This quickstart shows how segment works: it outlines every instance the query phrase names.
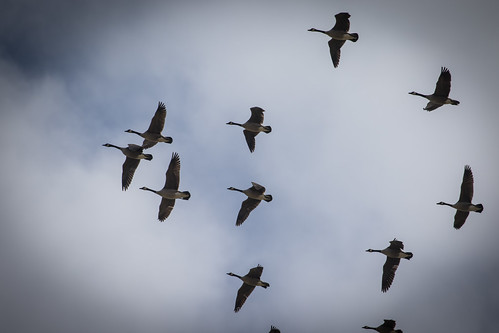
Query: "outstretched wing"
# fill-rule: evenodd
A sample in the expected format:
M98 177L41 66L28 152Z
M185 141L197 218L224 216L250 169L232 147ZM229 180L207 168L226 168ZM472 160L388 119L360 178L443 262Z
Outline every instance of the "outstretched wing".
M432 111L438 108L444 104L438 103L428 102L425 108L423 109L427 111Z
M400 258L393 258L387 257L386 261L383 267L382 282L382 292L387 292L390 287L394 279L396 271L400 262Z
M251 107L250 110L251 112L251 116L248 121L249 122L255 123L262 124L264 120L264 111L262 108L258 107Z
M180 172L180 159L178 153L174 152L173 154L172 152L172 157L167 170L166 175L165 188L170 189L178 190L179 186Z
M149 127L147 131L148 132L153 133L160 134L164 127L166 115L167 111L166 110L165 104L159 101L158 106L156 112L152 119Z
M169 216L174 207L176 199L170 199L162 198L159 209L158 218L158 220L162 222L163 221Z
M448 97L449 93L450 93L451 83L451 75L449 71L446 67L442 67L440 75L435 88L434 95L439 96Z
M454 228L456 229L460 229L464 224L469 214L469 212L465 211L461 211L457 210L454 219Z
M334 24L333 30L342 31L348 32L350 28L350 24L349 20L350 14L343 12L344 13L339 13L335 15L336 21L335 26Z
M393 241L390 241L390 245L389 248L396 250L403 250L404 248L403 242L402 242L398 240L394 239Z
M474 180L473 176L472 171L469 165L466 165L464 171L459 200L459 202L469 202L471 203L473 195L474 190L473 187Z
M244 283L243 284L238 291L236 299L234 311L237 312L239 311L247 299L254 289L256 287Z
M257 279L260 279L261 276L263 271L263 267L259 265L257 267L251 268L248 274L246 275L249 277Z
M247 144L249 148L250 152L254 152L255 148L255 138L258 133L259 132L252 132L247 130L243 130L243 133L245 137Z
M247 199L243 201L239 212L237 218L236 222L236 226L238 226L242 224L248 217L252 210L253 210L260 204L261 200L251 199L253 198L247 198Z
M340 49L343 45L345 42L345 40L341 40L331 39L328 43L330 51L331 58L334 66L336 68L339 64L341 54Z
M394 330L395 326L396 326L396 322L394 320L390 320L384 319L384 323L380 326L383 328L385 328L391 331Z
M148 139L144 139L143 142L142 146L145 150L146 149L150 148L156 145L157 143L158 142L147 140Z
M122 166L122 190L126 191L131 183L134 175L134 173L138 166L140 162L140 159L135 159L127 157L124 162Z

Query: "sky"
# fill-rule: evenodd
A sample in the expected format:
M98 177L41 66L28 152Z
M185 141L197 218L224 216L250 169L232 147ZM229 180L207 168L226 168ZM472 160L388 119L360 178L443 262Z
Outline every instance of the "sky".
M243 332L268 332L272 324L284 332L361 332L364 325L378 326L386 319L394 319L404 332L493 332L498 325L499 218L497 173L499 169L497 91L499 85L497 4L492 1L459 2L443 1L122 1L2 0L0 15L0 136L2 143L0 250L0 323L7 332ZM141 162L128 191L121 191L122 153L101 144L141 144L141 138L124 130L146 131L159 101L165 102L168 111L163 134L173 137L172 145L160 143L148 150L154 160ZM172 152L178 152L181 160L180 189L192 193L188 201L180 200L164 224L157 220L160 197L139 187L161 188ZM465 164L471 165L475 180L474 202L484 204L483 214L472 213L460 231L453 228L454 209L436 203L457 201ZM359 41L344 43L339 68L332 67L326 36L306 31L310 28L329 30L338 12L350 12L351 32L359 33ZM381 293L382 254L365 252L367 248L382 249L396 236L415 257L402 261L389 292ZM452 73L451 98L461 101L459 106L446 105L430 113L422 110L428 101L407 92L432 93L442 65ZM261 203L239 228L234 223L244 195L226 189L231 186L246 189L253 181L265 186L274 201ZM272 133L257 135L255 153L249 153L241 129L225 122L246 122L254 105L266 109L264 124L272 126ZM264 266L262 278L271 288L256 288L238 314L233 312L235 296L242 282L226 273L245 274L258 264Z

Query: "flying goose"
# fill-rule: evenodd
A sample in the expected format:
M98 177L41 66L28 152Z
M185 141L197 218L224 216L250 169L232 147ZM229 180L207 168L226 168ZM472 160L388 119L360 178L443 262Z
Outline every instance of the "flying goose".
M102 146L118 148L126 157L125 161L122 167L122 190L126 191L131 183L135 171L139 164L141 159L152 160L153 156L150 154L143 154L143 147L133 144L128 144L128 147L120 147L107 143Z
M437 205L446 205L455 208L457 211L455 215L454 222L454 228L459 229L463 226L469 214L469 212L474 211L480 213L483 211L483 204L472 204L473 191L473 185L474 181L472 171L469 165L466 165L464 169L463 180L461 186L460 196L458 202L454 204L451 204L443 202L438 202Z
M245 302L256 286L260 286L266 288L270 286L270 284L266 282L261 281L260 278L262 274L263 270L262 266L258 265L258 266L250 269L249 273L244 276L240 276L231 272L226 275L237 277L244 282L238 291L235 304L234 312L238 312L241 308Z
M180 159L178 154L174 152L170 161L169 166L166 172L166 181L164 187L158 191L150 189L146 187L142 187L139 189L150 191L160 195L162 199L159 207L158 220L162 222L169 216L174 207L176 199L181 199L188 200L191 196L188 191L178 191L179 186L180 174Z
M360 36L356 33L348 33L350 26L349 18L351 14L344 12L335 14L336 22L333 28L329 31L325 31L313 28L309 29L308 31L316 32L320 32L327 35L331 38L328 43L330 49L330 53L333 64L335 68L339 65L340 57L340 50L346 40L351 40L352 42L356 42Z
M263 115L264 110L259 107L251 107L251 116L248 121L242 124L230 121L225 124L232 125L236 125L244 128L243 133L250 151L253 152L255 148L255 137L259 132L270 133L272 129L270 126L263 126L264 114Z
M280 330L274 326L271 326L271 331L270 329L269 333L280 333Z
M423 109L428 111L432 111L436 109L445 104L457 105L461 102L448 98L450 92L451 84L451 75L449 70L445 67L441 67L441 72L438 81L437 81L434 93L430 95L426 95L415 92L416 91L409 92L409 94L420 96L425 98L429 100L428 104Z
M236 220L236 226L241 225L247 218L252 210L253 210L259 205L262 200L269 202L273 199L271 195L264 195L266 188L252 181L252 186L246 190L242 190L232 187L227 188L228 190L237 191L243 193L249 197L241 203L242 204Z
M403 331L399 329L395 330L396 322L393 320L384 319L384 323L381 325L377 327L364 326L361 328L374 330L380 333L403 333Z
M387 256L386 261L383 267L382 282L382 292L386 292L390 287L394 279L396 270L397 270L401 258L410 259L414 256L411 252L406 252L402 251L404 247L402 242L395 239L392 241L390 241L390 246L382 250L377 250L369 249L365 252L378 252L383 254Z
M124 132L132 133L136 134L144 138L142 146L145 149L153 147L157 142L173 143L173 138L169 137L162 136L161 133L164 127L165 123L166 113L167 113L165 105L163 102L159 102L155 114L152 119L149 127L146 131L142 133L129 129Z

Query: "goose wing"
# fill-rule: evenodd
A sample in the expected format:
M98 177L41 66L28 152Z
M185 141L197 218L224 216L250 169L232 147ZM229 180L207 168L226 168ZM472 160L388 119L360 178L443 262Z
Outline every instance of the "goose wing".
M450 93L451 83L451 75L449 71L446 67L442 67L440 75L435 88L434 95L439 96L448 97L449 93Z
M253 210L260 204L261 200L251 199L253 198L247 198L247 199L243 201L239 212L237 218L236 222L236 226L238 226L242 224L248 217L251 211Z
M459 200L459 202L467 202L471 203L473 195L473 190L474 192L473 186L474 180L473 176L472 171L469 165L466 165L464 171Z
M396 322L394 320L390 320L384 319L384 323L379 327L381 328L385 328L390 330L394 330L395 326L396 326Z
M394 279L396 271L400 262L400 258L393 258L387 257L386 261L383 267L382 282L382 292L387 292L390 287Z
M180 172L180 159L178 153L174 152L173 154L172 152L172 157L168 168L166 172L166 179L165 183L164 188L178 190L179 186Z
M234 311L237 312L239 311L247 299L254 289L256 287L245 283L244 282L238 291L236 299Z
M398 240L394 239L393 241L390 241L390 245L389 248L396 250L403 250L404 248L403 242L402 242Z
M159 209L158 218L159 221L164 221L170 214L174 207L176 199L170 199L162 198Z
M425 108L423 109L427 111L432 111L438 108L444 104L439 103L429 102L428 102Z
M243 133L245 137L250 152L254 152L255 146L255 138L258 133L259 132L252 132L247 130L243 130Z
M350 27L350 23L349 20L350 14L344 12L342 13L335 14L336 22L332 30L343 31L348 32Z
M257 267L251 268L247 275L246 276L257 279L260 279L261 276L263 271L263 267L259 265Z
M128 148L130 151L142 153L143 151L143 147L135 144L128 144Z
M345 40L340 40L330 39L328 43L330 51L331 58L334 66L336 68L339 64L341 52L340 53L340 48L342 47L345 42Z
M147 140L148 139L144 139L143 142L142 146L145 150L146 149L150 148L156 145L157 143L158 142Z
M264 120L264 111L262 108L258 107L251 107L250 109L251 113L251 117L249 118L248 122L262 124Z
M457 210L454 219L454 228L456 229L460 229L464 224L469 214L469 212L465 211L461 211Z
M264 194L266 190L267 189L263 186L255 182L251 182L252 184L252 189L262 194Z
M160 102L159 101L157 109L152 119L149 127L147 131L151 133L160 134L163 129L165 124L166 113L166 108L164 103Z
M125 161L122 166L122 190L127 190L132 181L134 174L134 173L138 166L140 162L140 159L135 159L127 157L126 157Z

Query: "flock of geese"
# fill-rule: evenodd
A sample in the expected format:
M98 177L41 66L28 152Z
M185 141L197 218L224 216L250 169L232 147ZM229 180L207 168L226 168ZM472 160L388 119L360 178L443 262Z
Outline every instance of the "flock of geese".
M122 166L122 190L126 191L131 183L135 172L141 160L152 160L154 156L143 152L159 143L172 143L174 139L162 135L166 117L166 108L164 103L160 102L147 130L141 133L128 128L125 132L136 134L144 139L142 145L130 144L126 147L121 147L107 143L102 146L117 148L127 157ZM163 188L159 190L154 190L147 187L141 187L140 189L152 192L162 197L158 214L158 220L163 221L170 215L177 199L189 200L191 194L187 191L179 191L180 179L180 158L177 152L173 152L166 174L166 179ZM465 165L459 200L453 204L442 202L436 204L441 205L446 205L456 209L454 220L454 228L459 229L463 226L470 212L483 212L483 204L472 204L473 192L473 175L470 166ZM359 39L358 33L349 33L350 24L348 12L335 14L336 22L331 30L325 31L312 28L307 31L323 33L331 38L328 43L333 64L335 68L339 65L341 48L347 40L355 42ZM381 292L387 292L392 284L401 259L410 260L413 256L412 252L404 252L404 243L394 238L388 247L380 250L369 249L365 252L378 252L386 255L386 260L383 266L381 284ZM446 104L458 105L459 101L449 98L451 83L451 73L443 66L434 91L430 96L412 91L408 93L426 98L429 102L423 110L432 111ZM229 186L228 190L241 192L246 195L247 199L243 201L236 219L236 226L240 226L248 217L251 212L259 205L262 200L268 202L272 201L272 196L265 193L265 187L252 181L252 187L243 190ZM263 267L259 265L250 269L246 275L241 276L231 272L226 274L238 278L243 282L237 293L234 310L238 312L257 285L265 289L271 285L260 279L263 272ZM228 121L226 125L234 125L242 127L244 136L250 152L255 152L255 138L260 132L271 133L271 127L263 125L264 117L264 110L259 107L252 107L250 117L244 124ZM366 326L362 328L374 330L380 333L403 333L400 329L395 330L396 321L389 319L385 319L382 325L375 327ZM270 333L280 333L279 329L271 325Z

